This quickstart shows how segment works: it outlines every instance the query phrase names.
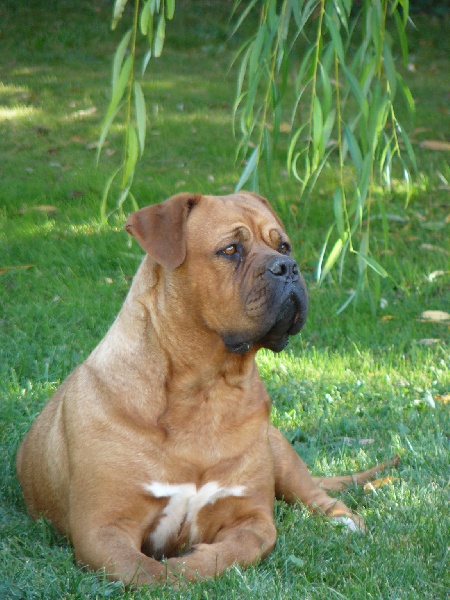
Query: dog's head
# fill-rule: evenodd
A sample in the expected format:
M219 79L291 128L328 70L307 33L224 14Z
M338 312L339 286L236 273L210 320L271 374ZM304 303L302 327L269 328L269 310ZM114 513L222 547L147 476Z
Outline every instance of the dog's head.
M285 347L290 336L298 333L306 320L307 308L307 295L305 283L291 254L291 244L280 221L264 198L249 192L240 192L226 196L206 196L190 194L179 194L159 204L143 208L130 216L126 225L127 231L134 236L143 248L164 270L167 278L174 281L179 288L187 309L199 317L204 326L220 335L227 349L232 352L242 354L253 348L265 347L277 352Z

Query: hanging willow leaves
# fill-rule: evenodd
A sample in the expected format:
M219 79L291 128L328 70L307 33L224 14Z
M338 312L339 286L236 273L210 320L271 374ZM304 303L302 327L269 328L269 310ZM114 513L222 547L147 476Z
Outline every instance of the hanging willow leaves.
M118 79L122 68L123 62L131 37L132 31L128 30L122 39L118 47L114 57L113 64L112 84L113 94L114 96L114 90L117 84Z
M108 217L107 205L109 196L115 185L116 180L121 172L121 182L115 209L121 209L124 202L129 199L134 207L138 206L131 191L135 170L139 159L144 153L146 137L147 118L145 98L141 82L136 78L137 38L139 33L146 38L149 48L143 58L141 70L142 78L152 56L157 58L161 55L165 39L166 18L172 20L175 10L175 0L146 0L141 4L140 0L134 0L134 8L131 27L122 38L114 55L112 73L111 96L99 137L97 159L113 124L123 114L124 137L122 163L118 170L113 173L107 182L102 197L100 209L101 222L105 223ZM114 30L121 19L128 15L125 11L127 0L116 0L113 8L112 29Z
M133 87L134 93L135 102L136 120L137 130L139 142L140 154L142 156L144 149L145 145L146 129L146 113L145 100L141 85L138 81L134 81Z
M121 19L126 5L128 0L116 0L114 6L113 11L113 15L112 24L111 26L113 30L116 28L117 24L120 20Z
M339 273L343 272L345 261L356 260L358 276L355 297L369 286L368 269L379 277L388 276L371 247L369 217L375 188L385 187L388 192L393 184L392 171L396 163L402 170L408 196L411 183L410 168L415 169L414 153L404 126L398 119L396 110L397 92L410 112L414 107L412 95L397 70L393 44L398 43L404 64L408 55L406 28L409 18L409 0L371 0L363 3L350 0L262 0L248 4L236 0L235 13L241 12L234 31L240 29L252 10L260 9L258 29L239 54L238 85L234 113L235 120L240 123L239 157L247 160L237 187L253 182L256 187L263 172L269 182L273 159L277 152L278 126L282 114L289 111L291 115L291 132L286 153L287 170L298 180L302 205L311 205L314 188L327 161L338 158L336 170L339 181L332 196L334 221L327 235L317 269L318 282L323 282L339 262ZM389 229L385 220L384 237L386 243ZM387 212L384 204L380 216ZM293 90L288 81L294 81Z
M123 98L127 85L128 87L132 66L132 57L128 55L121 68L120 73L112 89L111 98L102 127L101 133L98 145L98 158L99 156L104 142L109 132L112 123L115 118L120 107L119 105Z
M165 39L165 27L166 25L165 20L164 13L162 13L159 19L154 40L153 53L156 58L161 56Z

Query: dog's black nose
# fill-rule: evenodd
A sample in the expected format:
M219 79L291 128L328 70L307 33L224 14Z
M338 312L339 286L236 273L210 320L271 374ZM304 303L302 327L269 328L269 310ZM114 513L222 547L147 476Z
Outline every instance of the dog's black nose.
M272 275L276 277L281 277L294 282L299 280L299 271L297 263L290 257L284 256L276 256L270 260L267 266L267 271Z

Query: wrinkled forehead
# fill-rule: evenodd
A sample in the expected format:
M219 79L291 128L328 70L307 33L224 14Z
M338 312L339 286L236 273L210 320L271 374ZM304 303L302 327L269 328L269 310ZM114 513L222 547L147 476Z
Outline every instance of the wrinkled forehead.
M213 232L218 236L226 234L241 227L250 229L257 237L266 237L271 231L284 233L284 229L280 221L267 203L262 199L249 193L243 193L224 196L202 196L201 202L193 209L188 221L188 234L199 235L207 235Z

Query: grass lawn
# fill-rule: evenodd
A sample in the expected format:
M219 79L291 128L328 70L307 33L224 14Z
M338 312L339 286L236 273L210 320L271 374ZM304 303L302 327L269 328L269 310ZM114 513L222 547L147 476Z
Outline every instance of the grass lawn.
M450 311L450 217L448 152L423 148L423 140L449 141L449 20L415 16L417 29L411 32L411 66L404 74L418 103L413 138L420 168L409 208L397 188L384 198L392 219L389 245L383 253L383 264L392 277L379 282L383 304L375 317L363 303L335 316L347 296L351 280L340 288L331 280L317 289L313 272L329 222L333 161L311 200L307 220L293 180L285 176L283 164L276 167L271 188L262 189L283 217L310 290L310 317L304 330L280 356L261 351L258 364L273 399L273 418L316 475L352 472L399 453L402 461L389 482L366 493L349 488L344 500L366 518L369 533L352 535L303 509L276 503L276 518L279 534L277 547L264 563L247 569L233 568L221 578L174 591L164 587L131 592L75 565L71 546L44 521L32 522L27 515L15 473L14 458L20 440L43 405L65 377L101 339L121 305L142 254L123 230L124 217L115 214L105 228L99 229L99 204L105 182L119 163L122 132L116 125L97 168L94 147L107 106L112 54L121 33L109 32L111 4L103 0L30 2L2 1L0 14L0 598L61 600L105 598L286 599L445 599L450 592L449 537L449 465L450 335L449 322L423 322L420 315L427 310ZM228 73L234 46L226 42L225 27L229 5L202 2L180 2L161 58L151 64L144 85L150 110L147 149L138 169L134 192L141 207L183 190L220 194L232 191L240 175L234 163L235 142L230 127L235 82L233 72ZM374 220L373 239L383 240ZM291 213L291 205L299 206L295 219Z

